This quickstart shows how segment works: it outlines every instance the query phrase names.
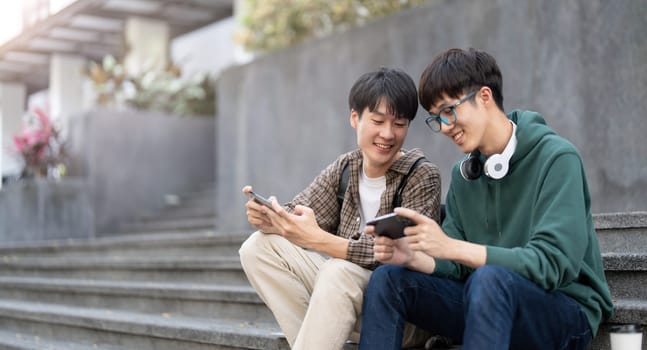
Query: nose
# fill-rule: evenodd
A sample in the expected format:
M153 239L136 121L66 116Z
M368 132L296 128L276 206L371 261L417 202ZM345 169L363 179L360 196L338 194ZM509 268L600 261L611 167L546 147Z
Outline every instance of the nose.
M385 139L390 139L394 137L393 125L390 123L385 123L380 130L380 136Z

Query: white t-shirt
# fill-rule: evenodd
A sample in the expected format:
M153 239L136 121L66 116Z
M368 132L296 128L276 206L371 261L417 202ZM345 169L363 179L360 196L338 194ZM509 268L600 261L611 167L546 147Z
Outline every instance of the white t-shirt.
M360 215L361 221L360 226L360 230L363 231L367 221L375 218L380 207L380 201L382 193L386 190L386 177L382 176L377 178L370 178L366 176L363 170L363 166L360 169L359 189L360 207Z

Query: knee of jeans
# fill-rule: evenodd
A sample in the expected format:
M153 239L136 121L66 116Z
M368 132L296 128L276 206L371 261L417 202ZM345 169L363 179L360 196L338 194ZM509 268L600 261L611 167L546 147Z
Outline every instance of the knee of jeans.
M371 288L376 288L383 289L389 286L396 286L400 285L400 280L406 268L396 265L381 265L372 273L369 282L369 286L374 286Z
M510 283L512 272L504 267L489 265L485 265L475 270L470 276L466 283L465 287L466 295L468 299L470 295L478 297L484 293L497 293L505 290L511 285Z

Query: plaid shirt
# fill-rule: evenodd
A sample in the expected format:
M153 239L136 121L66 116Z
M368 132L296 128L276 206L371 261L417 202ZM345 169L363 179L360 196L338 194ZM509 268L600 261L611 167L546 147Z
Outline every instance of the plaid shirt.
M286 204L286 208L291 212L297 204L312 208L315 214L318 225L324 230L349 240L348 251L346 259L365 268L374 269L380 264L374 259L373 250L373 237L365 235L360 231L359 196L359 185L360 167L362 163L362 155L360 149L342 155L319 174L309 186L300 193L290 202ZM422 162L409 177L406 185L402 192L402 206L415 210L438 221L440 213L441 179L438 167L430 162ZM402 179L407 173L416 160L425 155L418 149L407 151L403 150L404 155L394 162L385 174L386 180L386 190L381 194L380 207L376 216L387 214L393 211L393 198ZM341 174L346 163L349 163L349 180L341 210L338 203L337 196Z

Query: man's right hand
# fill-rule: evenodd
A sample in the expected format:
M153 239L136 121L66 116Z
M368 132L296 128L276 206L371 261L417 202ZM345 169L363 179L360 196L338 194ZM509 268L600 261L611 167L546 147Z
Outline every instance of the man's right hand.
M271 221L267 215L263 213L262 209L262 205L257 202L252 198L249 198L245 205L246 209L246 213L248 222L255 228L260 231L267 234L272 233L278 233L278 230L273 226ZM248 185L243 187L242 192L247 196L252 190L251 186Z
M365 227L365 234L372 235L376 237L374 241L374 248L373 246L375 260L385 264L406 265L410 262L413 257L413 252L409 247L405 238L398 239L394 240L386 236L377 236L374 231L375 226L369 225Z
M421 251L413 250L410 245L411 237L405 237L394 240L385 236L377 236L374 232L374 226L368 225L365 230L365 234L372 235L376 237L374 241L374 256L377 261L386 264L402 265L412 270L427 273L432 273L435 269L435 259Z

